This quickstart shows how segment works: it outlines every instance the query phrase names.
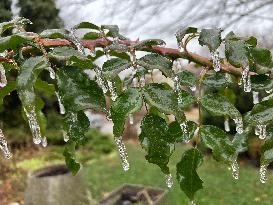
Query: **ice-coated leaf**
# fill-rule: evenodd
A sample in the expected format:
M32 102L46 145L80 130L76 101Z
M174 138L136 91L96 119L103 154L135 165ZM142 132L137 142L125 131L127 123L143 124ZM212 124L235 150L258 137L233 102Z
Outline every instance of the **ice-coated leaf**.
M263 48L252 48L250 51L252 59L253 59L256 64L262 66L266 67L271 68L273 67L272 56L270 50Z
M63 155L64 155L66 164L69 169L73 175L76 175L80 169L81 165L76 160L75 151L76 143L72 141L68 143L67 143L65 147Z
M151 114L147 114L143 119L141 123L141 134L139 135L139 139L141 143L142 148L146 149L147 155L144 157L146 158L148 162L158 165L161 169L161 170L164 174L168 174L170 173L168 165L169 159L173 152L174 148L174 144L168 142L166 139L168 137L167 133L168 129L168 125L166 121L162 118L156 115Z
M203 182L200 178L197 173L197 168L201 165L203 161L203 157L201 153L198 149L194 148L191 148L183 153L182 157L179 163L176 165L177 169L177 179L179 183L181 189L187 196L190 200L193 200L194 198L195 193L199 190L203 188Z
M6 86L0 89L0 105L4 104L3 103L3 99L4 101L5 96L9 95L10 93L16 89L16 82L14 81L9 81Z
M119 33L119 27L116 25L101 25L101 26L102 29L106 29L110 31L107 33L107 36L111 36L115 38L117 38L121 40L126 40L127 38L123 36Z
M165 84L164 84L150 83L152 84L147 84L143 89L143 94L146 102L150 105L155 107L162 112L166 114L172 114L174 115L180 120L184 119L184 115L181 111L180 107L178 107L177 96L173 90L169 85Z
M55 58L59 60L68 60L72 57L80 59L86 59L86 57L81 53L77 50L71 47L67 47L63 46L64 47L56 47L51 50L48 54L51 58Z
M32 22L30 20L23 17L19 17L17 18L10 20L12 21L4 22L0 23L0 36L7 30L16 27L16 24L20 23L23 24L28 24Z
M165 41L164 41L160 39L146 39L148 40L144 40L140 41L133 45L133 48L136 50L142 49L144 47L149 46L160 45L164 45L166 44Z
M39 91L43 92L44 93L48 95L46 96L51 96L55 95L55 88L54 84L49 84L48 82L38 79L37 79L34 85L34 88L38 90Z
M96 25L90 22L82 22L74 26L74 29L90 29L99 30L99 27Z
M142 105L142 98L141 94L138 89L133 88L129 88L129 89L125 91L112 103L111 108L111 118L114 124L113 131L115 137L121 137L124 130L124 126L126 119L130 113L132 113L136 112L141 109Z
M172 63L169 59L158 54L148 54L144 56L137 60L137 64L144 67L145 68L149 70L159 69L166 77L172 77L174 73L172 69Z
M265 90L267 91L273 89L273 80L268 76L264 74L258 74L260 75L255 75L251 76L251 86L252 90L257 91L265 91Z
M180 43L183 39L185 36L185 35L190 34L197 33L197 28L193 27L185 27L187 28L182 28L177 31L176 34L177 42L178 42Z
M246 43L253 47L256 47L257 45L257 38L253 36L248 37L245 41Z
M196 86L197 80L196 76L192 73L188 71L183 71L176 74L178 76L180 85L184 86L188 86L191 87Z
M215 51L220 45L222 40L221 39L221 29L202 29L200 33L198 41L201 46L207 45L210 50L211 51Z
M196 99L195 96L194 96L188 92L183 90L181 90L178 95L180 96L182 102L180 103L179 103L178 107L183 110L188 108L192 106L196 103Z
M94 32L89 32L85 34L84 33L83 39L89 40L93 40L96 39L101 38L100 33Z
M200 134L202 142L209 148L212 150L214 158L218 161L228 164L232 163L233 160L236 155L236 150L234 146L225 132L219 128L211 125L205 125L200 128Z
M125 59L119 58L112 58L104 63L102 67L104 75L108 77L113 77L118 74L122 71L130 67L131 66L131 62Z
M50 38L55 39L59 38L63 39L68 38L69 34L69 31L65 29L48 29L46 30L45 30L40 33L40 37L43 38Z
M0 52L4 52L4 51L9 49L13 50L17 50L18 48L24 44L33 40L33 39L37 37L37 33L36 36L34 33L28 32L24 32L20 33L14 34L13 35L5 37L0 37Z
M216 116L228 116L232 119L240 118L241 116L240 112L237 109L229 100L227 97L217 94L205 94L201 99L201 105L208 111L212 114Z
M202 83L207 86L211 88L218 88L218 89L232 86L234 82L233 77L231 74L226 73L214 72L209 72L211 73L206 73L203 79Z
M169 124L168 128L166 141L170 142L171 143L180 142L184 142L190 140L194 135L194 133L197 127L196 123L195 123L192 121L187 121L187 125L188 131L187 133L182 132L180 125L177 121L174 121Z
M249 64L248 55L249 55L249 51L244 41L240 40L226 40L225 43L225 54L227 59L233 66L238 67L245 66Z
M72 111L76 111L88 109L93 109L99 111L105 112L106 106L105 98L102 90L94 80L90 80L86 74L80 69L73 67L64 67L57 72L57 81L59 92L64 104L65 108Z

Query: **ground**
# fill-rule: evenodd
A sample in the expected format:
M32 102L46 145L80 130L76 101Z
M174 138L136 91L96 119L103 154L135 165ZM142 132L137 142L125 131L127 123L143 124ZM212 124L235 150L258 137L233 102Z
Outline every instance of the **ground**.
M196 204L201 205L213 205L217 204L226 205L270 205L273 200L273 189L270 187L273 182L273 176L269 171L267 183L264 185L259 182L259 170L251 165L246 164L244 161L240 161L240 178L238 181L233 179L230 171L226 165L222 165L214 161L210 156L206 156L204 162L198 171L204 182L204 189L196 193ZM147 163L145 159L145 153L138 144L132 143L127 143L131 168L127 173L122 170L118 153L115 151L109 154L101 156L88 155L87 150L83 150L78 153L79 159L84 161L84 168L88 182L94 198L98 200L111 191L125 183L142 184L167 189L164 176L156 165ZM62 153L61 155L62 147L50 146L45 149L33 149L21 150L20 155L15 155L14 160L9 162L5 161L1 161L1 170L0 193L1 205L13 201L23 201L24 182L26 174L29 170L38 168L50 164L63 162ZM176 179L174 185L169 191L166 197L166 205L176 205L187 204L187 198L180 190ZM171 171L175 179L175 167L185 149L190 148L184 145L178 145L177 150L173 156L170 163Z

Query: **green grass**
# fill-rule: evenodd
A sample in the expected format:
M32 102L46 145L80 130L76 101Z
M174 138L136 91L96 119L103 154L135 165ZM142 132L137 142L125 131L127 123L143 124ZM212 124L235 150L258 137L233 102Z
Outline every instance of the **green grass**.
M259 182L259 170L249 165L241 165L240 174L240 179L236 181L232 179L231 172L227 167L216 162L210 157L206 157L203 164L199 169L198 172L204 182L204 189L197 192L195 201L197 205L268 205L273 204L273 187L272 189L273 178L272 174L268 172L268 182L264 185ZM128 150L131 168L128 172L123 172L117 152L104 157L100 160L93 160L92 163L85 165L86 176L89 182L93 197L99 200L102 196L125 183L142 184L167 189L165 183L165 178L156 165L150 164L145 160L145 153L141 150L139 145L128 145ZM172 189L170 189L166 197L165 205L183 205L188 203L188 199L180 189L176 180ZM170 163L171 171L175 179L175 167L185 149L179 146L174 154Z

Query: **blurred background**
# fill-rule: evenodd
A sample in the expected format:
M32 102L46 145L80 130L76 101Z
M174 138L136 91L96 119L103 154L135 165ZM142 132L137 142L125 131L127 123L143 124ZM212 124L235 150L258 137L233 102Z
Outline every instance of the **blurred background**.
M121 33L133 40L139 39L158 38L165 40L168 46L176 48L175 32L182 27L193 26L201 28L214 27L220 27L227 33L232 30L239 35L248 36L253 35L258 38L259 45L273 50L273 12L273 0L129 0L0 0L0 22L8 21L18 16L23 16L34 22L25 29L39 33L45 29L56 28L69 28L83 21L89 21L95 24L116 24L120 27ZM139 127L144 110L134 115L134 124L126 123L126 130L123 136L126 140L131 168L129 172L124 173L121 167L119 156L113 143L112 124L105 117L95 113L88 114L90 121L90 130L87 134L88 139L85 145L77 149L78 160L83 163L83 177L88 194L84 194L94 201L98 201L112 191L126 183L139 184L166 189L165 177L157 166L147 163L138 141ZM48 119L47 135L49 146L45 149L33 145L29 128L21 116L20 102L15 91L5 98L0 107L0 115L1 123L13 153L13 159L8 161L0 157L0 205L23 205L27 183L27 176L30 171L57 164L62 164L64 160L63 154L64 145L58 111L58 103L56 99L43 96L47 103L43 111ZM241 167L240 180L236 182L232 180L231 172L226 166L218 164L212 159L209 151L204 148L200 147L206 154L205 161L199 172L201 177L204 181L205 188L196 194L196 204L217 204L232 205L243 204L247 205L258 204L270 204L273 200L273 191L270 185L273 180L273 176L269 175L268 183L260 186L258 170L260 142L254 137L248 140L249 150L241 155L239 163ZM252 94L246 94L238 89L234 89L229 96L243 114L253 107ZM179 190L179 185L175 182L174 188L170 189L166 195L163 204L170 205L187 204L187 197ZM180 159L181 155L188 147L182 144L177 146L177 151L171 159L170 167L174 177L176 164ZM224 119L218 118L205 114L203 122L209 121L223 128ZM187 111L187 118L198 122L197 109L193 107ZM192 51L207 55L207 51L193 42L188 48ZM200 71L191 64L184 68L190 70L198 75ZM231 134L235 132L234 125L231 123ZM161 80L162 76L156 73L155 77ZM180 65L185 66L183 60ZM235 94L240 96L236 99Z

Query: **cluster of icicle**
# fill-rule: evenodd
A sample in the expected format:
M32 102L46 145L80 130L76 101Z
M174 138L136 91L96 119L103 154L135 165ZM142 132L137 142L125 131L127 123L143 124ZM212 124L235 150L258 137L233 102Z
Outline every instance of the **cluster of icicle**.
M0 128L0 148L3 153L5 159L11 159L12 155L10 151L9 152L8 144L6 140L2 130Z

